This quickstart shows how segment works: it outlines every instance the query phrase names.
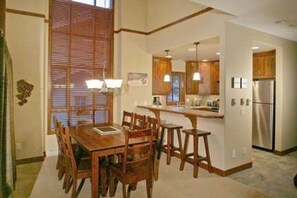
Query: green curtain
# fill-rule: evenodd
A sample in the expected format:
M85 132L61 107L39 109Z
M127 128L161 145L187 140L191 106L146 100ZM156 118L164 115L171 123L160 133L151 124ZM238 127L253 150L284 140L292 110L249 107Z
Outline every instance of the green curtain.
M10 56L7 47L5 43L5 38L0 35L0 171L0 198L5 197L10 197L15 187L16 175L15 152L14 122L13 121L13 93L12 64Z

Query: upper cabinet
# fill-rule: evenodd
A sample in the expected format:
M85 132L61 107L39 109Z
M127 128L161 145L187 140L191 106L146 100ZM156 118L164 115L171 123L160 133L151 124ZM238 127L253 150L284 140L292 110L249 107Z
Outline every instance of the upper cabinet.
M275 50L273 50L271 51L258 53L254 53L253 56L253 78L256 79L271 79L275 78Z
M209 62L204 62L199 64L199 68L201 75L201 80L199 83L199 94L204 95L218 95L219 93L219 61L213 61Z
M169 82L164 82L164 75L167 74L171 75L171 63L170 59L157 57L153 57L152 80L152 94L155 95L168 95L170 92L171 83Z
M186 75L186 94L198 94L199 88L199 81L194 81L192 80L194 72L197 70L196 61L186 61L186 69L185 67Z
M192 80L193 76L193 74L196 70L196 65L195 61L186 61L186 94L191 94L212 95L218 95L219 93L219 61L203 62L199 62L199 71L201 75L201 80L199 81L194 81Z

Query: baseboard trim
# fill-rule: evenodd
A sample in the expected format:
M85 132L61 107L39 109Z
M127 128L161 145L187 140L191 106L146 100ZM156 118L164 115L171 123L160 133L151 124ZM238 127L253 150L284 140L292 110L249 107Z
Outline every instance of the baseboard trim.
M31 163L37 162L44 161L45 156L38 156L40 157L36 157L23 159L16 160L16 165L26 164Z
M274 150L274 154L279 156L283 156L295 151L297 151L297 146L290 148L283 151L280 151Z
M222 170L213 166L212 165L213 173L214 173L220 176L225 177L235 173L252 167L252 162L249 162L249 163L238 166L228 170ZM199 167L204 168L202 169L208 170L208 167L207 163L199 162ZM180 159L181 159L181 157L180 153L178 153L174 152L173 155L174 156ZM187 162L193 165L193 160L191 159L186 159L186 163ZM167 151L164 149L162 149L163 152L167 154Z

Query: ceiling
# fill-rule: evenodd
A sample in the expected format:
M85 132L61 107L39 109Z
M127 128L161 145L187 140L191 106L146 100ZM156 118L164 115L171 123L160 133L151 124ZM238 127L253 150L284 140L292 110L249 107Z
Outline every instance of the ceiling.
M225 1L219 0L189 0L200 4L214 8L216 9L236 16L237 18L231 20L231 22L274 35L291 40L297 41L297 0L287 0L283 1L279 0L229 0ZM219 52L219 38L212 38L201 42L198 46L198 60L218 60L219 56L215 53ZM195 43L190 43L170 50L169 54L172 55L173 60L196 60ZM275 48L262 43L255 43L252 45L260 48L252 51L255 52L253 53L271 50ZM153 54L154 56L163 57L167 54L164 51ZM194 48L194 51L189 51L190 48Z
M225 1L219 0L189 0L191 1L217 9L228 13L233 15L237 17L237 18L231 20L231 22L245 26L254 29L278 36L284 38L295 41L297 41L297 1L295 0L229 0Z

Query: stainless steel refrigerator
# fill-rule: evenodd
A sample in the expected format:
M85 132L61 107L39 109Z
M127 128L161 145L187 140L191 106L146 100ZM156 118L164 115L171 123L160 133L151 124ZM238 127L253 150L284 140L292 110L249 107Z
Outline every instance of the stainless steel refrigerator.
M252 135L252 143L253 147L262 149L270 151L274 151L274 128L275 96L275 80L254 80L253 83L253 117L252 130L253 128Z

